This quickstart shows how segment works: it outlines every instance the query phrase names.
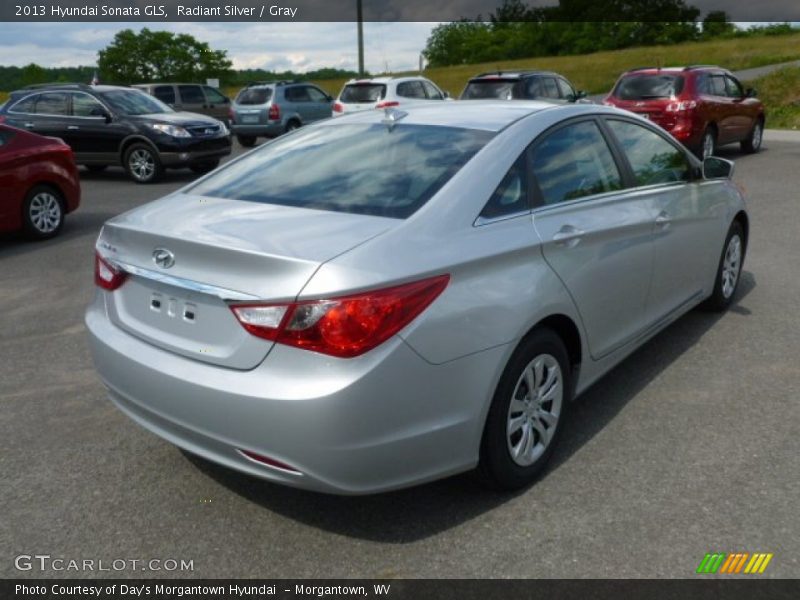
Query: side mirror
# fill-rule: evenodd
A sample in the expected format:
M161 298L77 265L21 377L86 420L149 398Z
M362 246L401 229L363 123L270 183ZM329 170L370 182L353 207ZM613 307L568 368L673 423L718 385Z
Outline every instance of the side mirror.
M334 98L332 96L328 95L326 95L327 101L329 102L333 102Z
M103 108L93 108L90 114L91 117L95 117L99 119L103 119L107 123L111 123L112 119L111 115Z
M757 96L757 90L753 88L747 88L745 92L745 97L749 98L753 98Z
M706 179L732 179L734 172L734 163L731 161L717 157L711 156L703 160L703 177Z

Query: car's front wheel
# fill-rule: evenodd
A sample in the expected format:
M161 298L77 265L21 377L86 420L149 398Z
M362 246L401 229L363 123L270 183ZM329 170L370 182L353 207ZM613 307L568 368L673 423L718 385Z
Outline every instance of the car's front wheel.
M30 190L23 204L23 223L25 231L30 238L42 240L53 237L62 229L64 220L64 203L60 193L53 188L48 186L39 185Z
M570 399L572 387L570 364L567 351L560 337L547 327L534 331L525 338L512 356L500 380L491 405L483 433L478 471L482 479L492 487L508 490L518 489L530 483L538 476L551 456L562 428Z
M237 135L237 140L241 146L246 147L253 147L256 143L256 136Z
M147 144L137 143L129 147L125 154L124 165L127 173L135 182L143 184L151 183L157 181L163 173L163 166L157 152Z
M713 293L705 303L705 307L714 311L725 311L732 302L739 284L745 253L745 239L743 227L738 221L734 221L729 230L718 266Z

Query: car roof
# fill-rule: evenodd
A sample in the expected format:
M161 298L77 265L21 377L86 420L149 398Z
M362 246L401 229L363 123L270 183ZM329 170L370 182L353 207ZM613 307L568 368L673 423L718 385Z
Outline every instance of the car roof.
M545 75L563 77L563 76L555 72L543 70L530 70L508 71L498 70L500 71L487 72L474 76L469 80L472 81L482 79L493 79L498 78L511 79L527 77L537 75Z
M392 82L399 83L407 81L416 81L426 79L425 77L419 76L381 76L379 77L350 79L345 85L358 84L386 84Z
M701 72L714 71L729 72L721 67L713 65L689 65L687 66L680 66L664 67L652 66L638 67L625 71L623 75L638 73L643 74L655 74L662 73L673 74L693 72Z
M467 102L456 101L452 102L421 103L404 105L397 109L389 109L389 114L403 115L397 121L398 126L405 124L443 126L492 131L499 131L518 120L532 114L559 108L555 104L536 101L526 101L472 100ZM387 115L386 111L378 110L369 110L352 113L338 118L320 122L318 126L335 126L346 123L359 124L371 124L383 122ZM587 105L597 109L597 105Z

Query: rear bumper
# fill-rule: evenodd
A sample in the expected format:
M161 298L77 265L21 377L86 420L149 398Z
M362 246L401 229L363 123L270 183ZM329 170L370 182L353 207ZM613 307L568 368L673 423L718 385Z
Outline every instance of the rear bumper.
M172 354L138 339L113 325L106 315L105 292L98 292L86 315L91 350L98 371L114 403L139 424L176 445L219 464L278 483L318 491L341 494L362 494L396 489L468 470L476 465L483 422L498 367L506 348L497 348L442 365L428 364L397 337L357 359L341 360L277 344L263 363L251 371L239 371L210 365ZM239 450L254 452L292 466L299 475L260 464L242 455Z
M284 132L284 126L282 122L273 122L266 124L231 124L231 130L234 135L252 136L259 137L276 137L280 135Z

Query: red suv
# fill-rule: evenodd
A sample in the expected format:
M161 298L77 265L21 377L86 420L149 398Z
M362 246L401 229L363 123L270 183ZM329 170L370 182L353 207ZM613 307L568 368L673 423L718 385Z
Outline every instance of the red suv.
M740 141L743 151L751 153L758 152L761 146L765 119L764 107L753 89L744 89L739 81L727 70L714 66L703 65L671 68L639 68L624 73L604 101L605 104L629 110L655 122L702 158L712 155L719 146Z

